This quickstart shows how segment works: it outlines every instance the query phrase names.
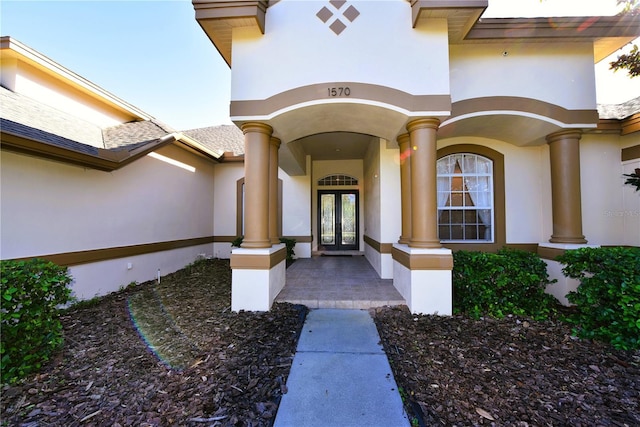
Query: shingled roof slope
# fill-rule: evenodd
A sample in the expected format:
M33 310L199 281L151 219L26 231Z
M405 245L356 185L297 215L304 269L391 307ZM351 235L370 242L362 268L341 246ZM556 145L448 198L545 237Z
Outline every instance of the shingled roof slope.
M57 146L63 148L91 155L98 155L99 148L75 141L74 141L59 135L55 134L20 123L3 118L0 118L0 129L6 133Z
M103 129L102 133L104 142L104 147L109 149L138 144L155 140L177 131L160 122L153 120L145 121L130 122Z
M640 96L620 104L598 104L598 111L600 119L614 119L621 120L631 116L635 114L640 113Z
M242 131L235 125L220 125L216 126L194 129L182 131L183 134L199 142L208 148L218 152L232 152L235 156L244 155L244 136Z
M33 129L38 129L47 133L57 135L64 139L95 147L103 148L102 132L100 127L73 115L39 102L27 96L13 92L0 86L0 114L2 118L20 124Z

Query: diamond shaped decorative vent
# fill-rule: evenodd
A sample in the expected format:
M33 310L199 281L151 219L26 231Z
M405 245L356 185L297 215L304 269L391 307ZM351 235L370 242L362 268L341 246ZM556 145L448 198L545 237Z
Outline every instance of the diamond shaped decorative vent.
M346 29L348 24L354 21L360 14L360 13L352 4L345 8L346 0L330 0L328 5L321 8L316 15L323 23L328 24L329 28L337 35L339 35Z

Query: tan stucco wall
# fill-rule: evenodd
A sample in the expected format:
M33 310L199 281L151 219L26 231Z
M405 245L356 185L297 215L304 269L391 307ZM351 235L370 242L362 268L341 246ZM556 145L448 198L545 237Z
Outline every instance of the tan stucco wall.
M382 278L393 278L393 262L390 250L390 246L398 240L401 232L401 210L399 156L399 150L396 144L381 138L374 138L367 151L364 160L364 189L366 202L363 206L365 211L364 235L376 242L375 248L365 243L363 250L368 261Z
M401 230L400 187L399 156L399 149L381 138L375 138L367 151L364 161L364 187L366 203L363 207L366 213L363 233L380 243L394 243L398 240Z
M514 96L540 100L569 109L596 109L595 74L593 60L593 47L588 43L561 44L557 43L517 44L512 43L489 43L469 45L451 45L451 90L452 102L483 97Z
M295 88L318 83L343 82L360 82L390 87L414 94L445 94L449 93L448 45L446 20L433 20L426 29L414 29L411 25L411 6L404 0L350 2L361 14L351 23L343 19L348 24L346 29L338 36L315 15L326 4L322 2L283 0L269 7L264 35L253 29L234 28L232 52L233 58L231 100L250 100L265 99L273 95ZM428 75L426 79L415 79L417 73ZM416 46L420 46L420 55L415 52ZM410 66L406 66L407 58L411 58Z
M282 235L290 237L311 237L311 207L310 174L299 176L290 176L279 169L279 179L282 183ZM214 228L215 236L237 236L237 223L239 215L236 209L237 205L237 182L244 177L244 163L240 162L222 163L215 166L215 183L213 191L213 196L215 200ZM230 258L232 248L228 242L215 242L214 256L221 258ZM299 242L295 249L296 257L310 257L310 243ZM307 170L311 170L309 160L309 166Z
M237 236L236 228L237 224L236 208L237 204L237 181L244 177L244 164L240 162L224 163L217 165L214 170L215 177L214 186L210 191L214 199L214 234L217 236Z
M302 176L289 176L281 170L279 172L279 179L282 180L283 193L282 208L282 232L284 236L311 236L311 212L312 198L310 189L311 187L311 175L309 174ZM296 256L303 256L308 251L301 248L296 251ZM307 170L311 171L310 162L310 157L307 157Z
M9 74L2 79L3 86L12 91L26 96L81 119L99 127L105 127L114 126L135 119L132 115L126 114L111 107L106 103L101 103L90 97L85 93L71 86L67 83L21 61L15 62L9 61L6 68L3 60L2 67L2 74ZM93 144L100 147L103 145Z
M1 217L0 256L4 259L101 249L212 236L214 231L213 194L214 175L212 163L174 146L166 146L157 153L196 167L194 173L147 156L119 170L107 173L2 151L0 159L1 193ZM191 249L181 249L170 264L164 264L162 252L138 257L131 270L127 270L127 263L133 261L122 259L108 262L110 275L102 277L100 268L82 275L88 280L96 280L96 284L76 283L88 297L114 290L130 282L153 279L137 273L144 271L155 273L159 268L163 274L184 266L185 256L193 263L196 254L204 253L212 257L212 244L186 255Z
M548 240L544 233L544 224L550 221L550 191L550 181L544 177L549 176L548 151L545 146L529 147L518 147L505 142L483 138L467 137L446 139L438 142L438 149L455 144L470 144L487 146L503 154L505 166L505 199L506 221L505 227L507 243L535 243ZM549 237L551 233L549 228Z
M640 192L635 192L635 188L624 184L625 178L622 174L633 172L635 168L640 167L640 159L621 162L621 148L634 138L611 135L589 135L583 135L580 146L581 152L581 174L583 229L585 236L590 244L605 245L614 245L621 244L639 246L640 242Z
M370 144L363 161L364 173L364 179L367 184L364 189L364 199L367 202L361 206L366 212L365 221L363 225L363 230L364 234L381 243L381 207L382 209L381 194L380 163L380 148L379 144Z

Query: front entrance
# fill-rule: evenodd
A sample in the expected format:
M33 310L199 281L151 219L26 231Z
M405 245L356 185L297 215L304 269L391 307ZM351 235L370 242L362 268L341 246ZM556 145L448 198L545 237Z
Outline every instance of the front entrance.
M319 250L332 251L359 250L359 231L358 227L359 209L358 198L359 200L359 194L358 190L318 190L318 214Z

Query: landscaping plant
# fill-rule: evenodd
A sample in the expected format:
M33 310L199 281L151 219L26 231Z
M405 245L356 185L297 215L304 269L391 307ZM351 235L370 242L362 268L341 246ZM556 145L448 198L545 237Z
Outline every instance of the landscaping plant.
M286 254L287 252L286 259L289 260L289 261L294 259L293 258L295 254L294 249L296 244L296 240L294 239L287 238L281 237L280 242L285 244L286 248Z
M68 286L72 280L67 269L41 259L34 259L27 261L4 260L0 262L0 325L1 329L0 358L1 383L12 383L40 369L42 365L62 343L62 325L59 319L61 307L72 301L71 290Z
M586 247L567 251L556 259L564 265L563 269L564 275L581 281L577 290L568 294L567 299L576 306L576 314L569 319L577 325L576 332L581 338L595 339L611 343L615 348L627 350L640 348L640 248L610 247L591 248Z
M454 263L452 275L454 297L453 304L454 312L466 314L474 318L489 316L500 318L510 314L517 315L524 315L539 319L545 318L555 310L556 300L544 290L550 282L545 263L535 254L519 250L504 248L495 253L468 251L459 251L454 253Z
M280 242L285 244L286 248L286 260L292 261L295 254L294 249L296 244L296 240L290 238L280 237ZM243 240L243 236L239 236L234 239L231 243L231 247L241 247Z

